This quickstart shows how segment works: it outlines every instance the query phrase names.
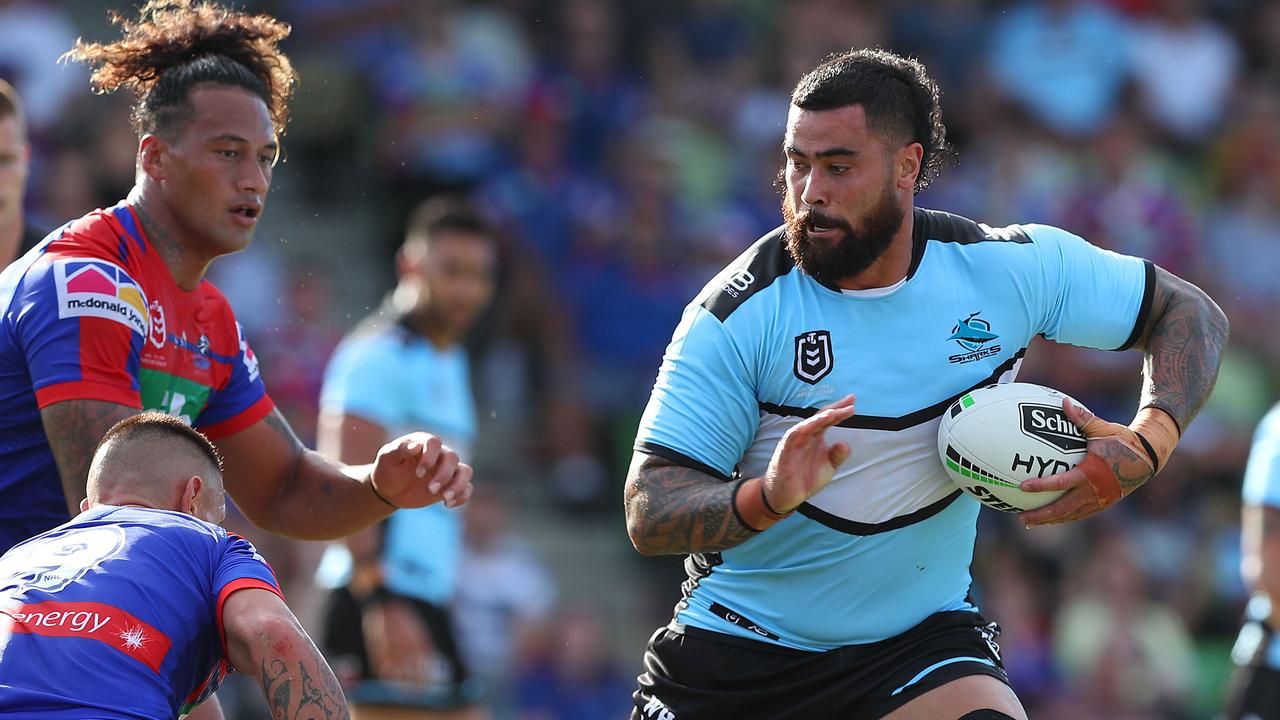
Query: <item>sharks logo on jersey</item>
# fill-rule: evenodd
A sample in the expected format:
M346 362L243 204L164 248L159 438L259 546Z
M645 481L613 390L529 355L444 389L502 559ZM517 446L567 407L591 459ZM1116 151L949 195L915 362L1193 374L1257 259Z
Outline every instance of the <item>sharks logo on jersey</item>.
M797 378L809 384L816 384L828 375L833 370L834 362L830 332L826 330L817 330L803 333L795 338L795 354L794 373Z
M970 313L967 317L957 321L948 340L954 341L967 352L950 356L948 361L953 364L968 363L999 354L1002 348L995 342L1000 336L991 331L991 323L980 317L981 311Z

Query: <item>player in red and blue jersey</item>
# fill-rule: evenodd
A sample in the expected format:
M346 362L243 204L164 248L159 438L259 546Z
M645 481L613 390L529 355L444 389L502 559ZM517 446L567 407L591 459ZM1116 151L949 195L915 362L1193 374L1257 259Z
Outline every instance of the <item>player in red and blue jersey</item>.
M182 418L218 441L265 419L274 409L259 376L257 364L223 295L207 281L187 292L175 283L157 249L147 240L134 208L125 202L68 224L3 274L0 296L9 309L0 321L7 342L0 344L0 436L7 440L0 449L0 540L4 548L68 519L68 501L79 502L54 481L59 469L40 423L41 409L61 403L93 400L127 408L158 409Z
M276 717L281 708L307 716L347 717L347 704L331 670L284 603L272 571L251 544L217 526L225 511L219 456L208 440L177 418L154 411L124 419L106 433L93 459L82 513L70 522L19 544L0 557L0 716L49 719L170 718L187 714L214 691L233 667L258 679Z

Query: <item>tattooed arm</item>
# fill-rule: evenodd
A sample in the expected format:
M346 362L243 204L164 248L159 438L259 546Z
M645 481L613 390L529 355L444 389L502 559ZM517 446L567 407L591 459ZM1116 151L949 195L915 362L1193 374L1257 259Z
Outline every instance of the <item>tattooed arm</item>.
M717 551L735 547L755 535L755 530L746 528L733 511L732 501L736 484L719 480L703 472L675 464L658 456L636 451L631 464L624 493L628 532L635 548L643 555L677 554Z
M1228 337L1228 320L1215 303L1196 286L1162 269L1156 268L1151 308L1136 345L1146 353L1140 410L1128 427L1096 418L1091 412L1074 406L1067 408L1068 417L1081 427L1088 442L1089 458L1078 467L1049 477L1029 479L1022 484L1023 491L1067 490L1061 498L1041 508L1019 515L1027 526L1075 521L1097 512L1142 486L1162 467L1176 445L1180 435L1207 400L1215 382ZM1084 470L1091 461L1094 468Z
M824 431L854 415L854 399L852 394L824 408L789 429L779 441L765 475L739 482L725 482L704 473L643 452L635 453L628 475L624 496L629 536L639 553L647 555L713 552L735 547L779 521L830 482L836 469L849 457L849 447L844 443L827 444Z
M1215 383L1229 334L1228 320L1220 308L1198 287L1160 268L1156 268L1156 283L1149 318L1137 346L1146 351L1141 406L1159 408L1176 421L1179 429L1185 429L1207 400Z
M238 506L254 524L277 533L305 539L333 539L346 536L386 517L397 507L418 507L443 500L447 506L461 505L470 495L471 468L458 460L458 455L434 436L424 433L411 433L381 447L372 465L348 466L305 448L277 409L245 430L216 442L224 458L226 487Z
M331 668L280 597L272 592L258 588L246 588L234 592L226 599L222 613L228 656L233 666L248 676L258 678L274 720L344 720L350 717L345 697Z
M42 424L57 465L70 515L74 517L80 512L80 503L86 496L87 475L94 452L100 439L117 422L138 413L137 409L109 402L93 400L72 400L51 404L41 410Z

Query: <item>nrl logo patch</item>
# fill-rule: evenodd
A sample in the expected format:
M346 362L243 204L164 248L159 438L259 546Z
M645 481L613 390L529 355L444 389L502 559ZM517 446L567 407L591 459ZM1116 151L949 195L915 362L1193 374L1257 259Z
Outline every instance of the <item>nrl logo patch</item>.
M796 336L794 373L797 378L809 384L816 384L831 373L833 367L833 355L830 332L826 330L815 330Z

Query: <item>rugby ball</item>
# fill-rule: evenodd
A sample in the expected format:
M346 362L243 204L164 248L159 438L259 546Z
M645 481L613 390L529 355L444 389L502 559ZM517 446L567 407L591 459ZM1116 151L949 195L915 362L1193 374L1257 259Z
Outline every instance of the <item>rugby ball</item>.
M946 473L957 486L989 507L1013 513L1039 508L1060 497L1064 491L1026 492L1018 487L1027 478L1043 477L1066 471L1083 460L1086 453L1086 440L1078 427L1067 418L1062 408L1065 395L1053 389L1030 383L1007 383L983 387L963 395L944 412L938 434L938 452Z

